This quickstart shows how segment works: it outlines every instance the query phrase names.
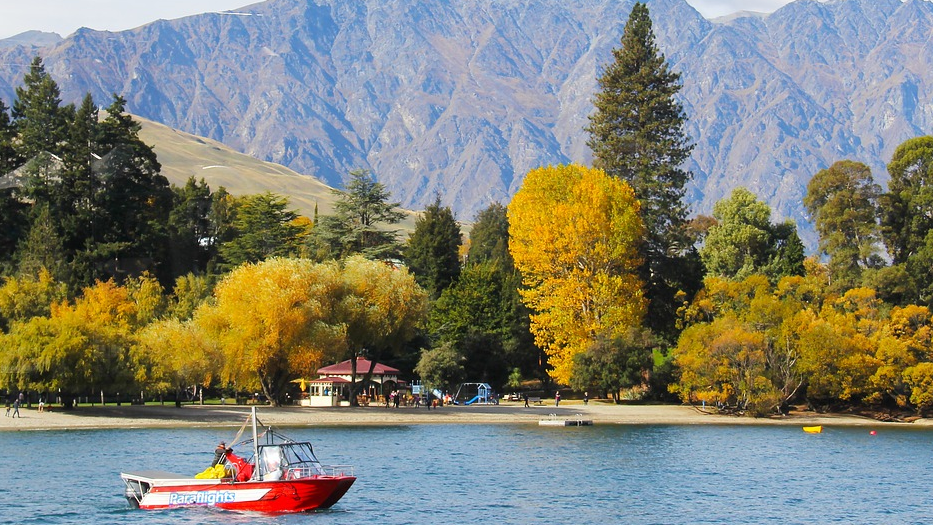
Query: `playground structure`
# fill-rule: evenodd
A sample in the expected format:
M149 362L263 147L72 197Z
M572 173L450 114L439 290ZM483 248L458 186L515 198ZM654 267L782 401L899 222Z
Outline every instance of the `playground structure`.
M498 400L493 390L489 384L485 383L461 383L453 399L453 403L466 405L477 404L498 404ZM460 400L465 398L465 402ZM463 396L461 399L461 393Z

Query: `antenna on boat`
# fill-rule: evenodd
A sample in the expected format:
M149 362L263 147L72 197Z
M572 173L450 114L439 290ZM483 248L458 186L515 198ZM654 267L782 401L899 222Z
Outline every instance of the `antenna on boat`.
M258 433L257 426L256 407L252 405L251 409L252 429L253 444L254 450L254 460L257 468L259 464ZM258 469L254 469L254 477L257 470Z

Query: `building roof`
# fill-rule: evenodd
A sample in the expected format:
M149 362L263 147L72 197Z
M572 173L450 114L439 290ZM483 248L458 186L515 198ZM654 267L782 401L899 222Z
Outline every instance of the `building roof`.
M326 383L341 384L350 383L350 381L344 378L340 377L323 377L318 379L307 381L310 383Z
M347 375L351 374L351 361L347 360L340 363L320 368L317 372L321 375ZM396 375L399 373L398 369L382 364L376 363L375 367L373 371L374 375ZM356 363L356 374L362 375L369 371L371 365L370 361L363 358L357 358Z

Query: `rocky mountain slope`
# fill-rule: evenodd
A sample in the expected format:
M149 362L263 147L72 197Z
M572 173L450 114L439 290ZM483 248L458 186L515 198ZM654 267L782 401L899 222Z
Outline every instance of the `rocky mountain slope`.
M508 202L528 170L548 163L590 162L584 131L598 72L617 44L634 0L359 0L270 0L232 11L157 22L119 34L85 30L40 51L67 100L78 100L87 92L106 105L113 91L127 98L129 111L181 130L214 139L244 153L281 164L337 187L352 168L370 168L406 207L421 208L437 194L465 220L492 201ZM872 165L877 180L886 181L884 165L898 143L933 130L933 3L921 0L798 0L767 16L748 14L708 22L683 0L648 0L659 44L674 69L683 75L682 99L696 146L689 168L696 174L688 193L696 212L708 213L713 203L738 186L746 186L773 206L776 216L795 218L811 248L816 242L800 202L808 179L817 171L844 157ZM9 105L35 47L0 48L0 95Z

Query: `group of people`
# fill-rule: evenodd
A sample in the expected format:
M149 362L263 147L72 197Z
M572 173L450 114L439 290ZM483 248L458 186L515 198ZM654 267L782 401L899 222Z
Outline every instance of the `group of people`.
M5 405L5 416L14 418L18 417L22 418L20 412L20 408L24 401L24 396L21 392L18 397L15 397L12 403L8 400ZM11 414L11 409L12 411L12 417Z

